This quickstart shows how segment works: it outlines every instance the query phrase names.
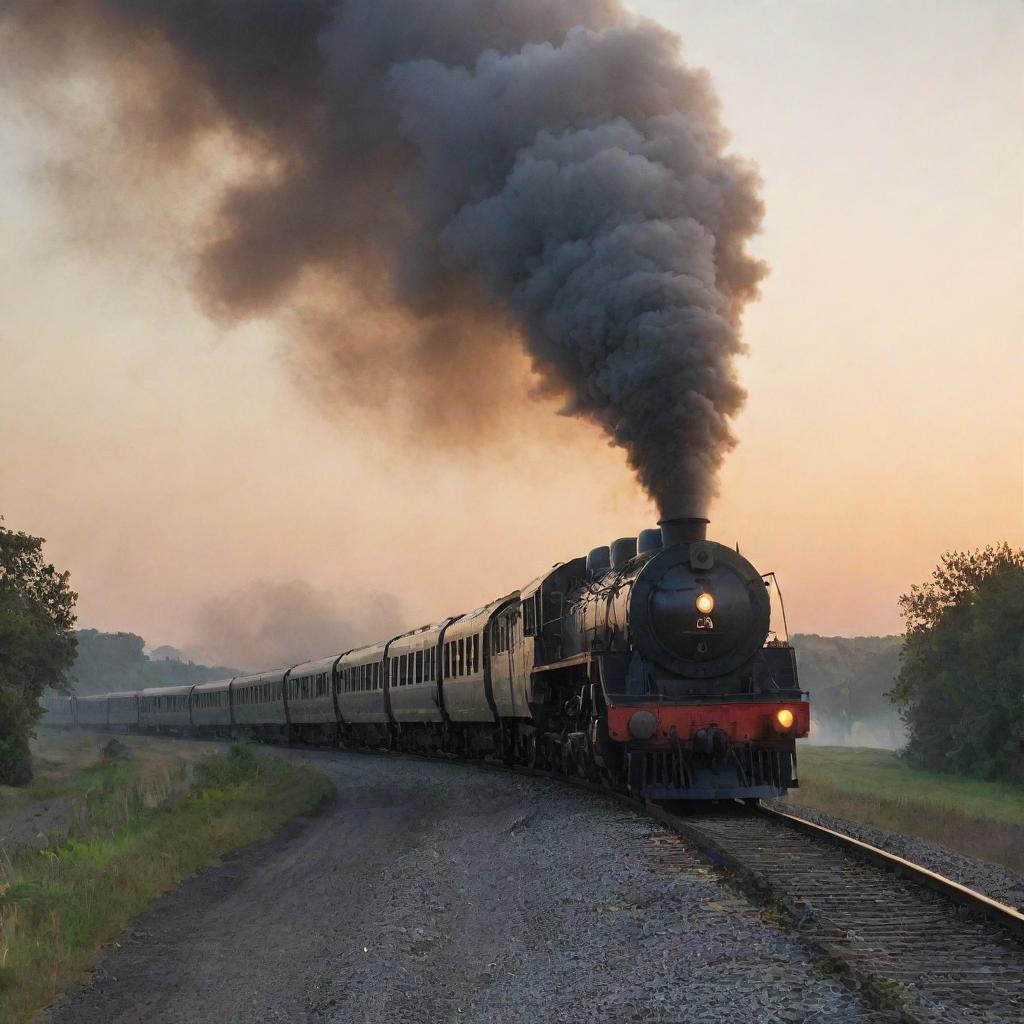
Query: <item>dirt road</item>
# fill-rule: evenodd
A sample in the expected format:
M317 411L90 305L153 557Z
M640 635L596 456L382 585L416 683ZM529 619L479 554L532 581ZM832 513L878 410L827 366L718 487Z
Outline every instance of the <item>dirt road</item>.
M867 1022L887 1019L869 1013L856 997L817 969L795 940L762 919L759 910L723 887L700 861L653 824L608 801L547 782L441 763L355 754L287 753L313 762L335 780L339 797L325 812L233 858L168 895L108 952L92 982L52 1009L51 1024L255 1024L395 1024L601 1022Z

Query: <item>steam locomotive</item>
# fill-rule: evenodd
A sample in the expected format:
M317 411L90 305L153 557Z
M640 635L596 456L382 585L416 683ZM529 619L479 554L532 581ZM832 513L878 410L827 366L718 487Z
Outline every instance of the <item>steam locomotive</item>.
M521 589L476 609L364 647L282 669L189 686L46 700L47 723L170 733L363 746L499 759L590 778L649 800L756 800L780 795L796 784L796 739L809 734L809 705L799 687L794 652L788 641L771 639L770 581L737 552L706 538L707 519L673 519L554 567Z

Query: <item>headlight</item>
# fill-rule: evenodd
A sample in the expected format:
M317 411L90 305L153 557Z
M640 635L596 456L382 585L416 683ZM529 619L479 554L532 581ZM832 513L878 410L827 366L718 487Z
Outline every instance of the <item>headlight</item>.
M709 593L703 592L697 596L695 603L697 610L703 615L708 615L714 610L715 604L714 597Z
M794 715L792 711L787 708L783 708L776 712L776 720L779 726L783 729L789 729L794 724Z

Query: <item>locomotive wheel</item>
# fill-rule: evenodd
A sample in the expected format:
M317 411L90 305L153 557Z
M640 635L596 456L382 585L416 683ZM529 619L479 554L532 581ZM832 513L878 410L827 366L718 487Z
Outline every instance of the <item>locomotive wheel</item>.
M525 739L525 761L527 766L532 769L538 769L542 767L542 757L541 759L536 733L532 733Z
M575 762L576 771L579 776L590 781L595 781L598 775L596 766L590 751L582 748L576 751Z

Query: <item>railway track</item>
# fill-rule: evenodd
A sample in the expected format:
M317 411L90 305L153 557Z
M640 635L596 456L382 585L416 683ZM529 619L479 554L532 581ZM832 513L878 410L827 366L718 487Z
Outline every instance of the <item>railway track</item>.
M862 987L875 1005L909 1024L990 1024L1013 1024L1024 1021L1024 915L920 866L794 816L767 809L723 809L696 813L649 806L647 812L724 868L735 874L828 959L832 967Z

